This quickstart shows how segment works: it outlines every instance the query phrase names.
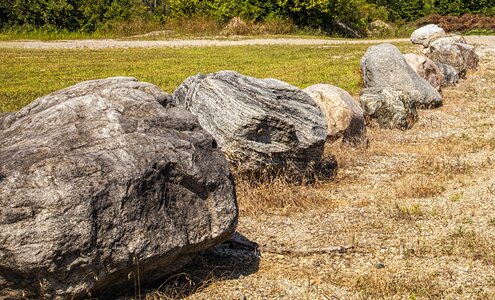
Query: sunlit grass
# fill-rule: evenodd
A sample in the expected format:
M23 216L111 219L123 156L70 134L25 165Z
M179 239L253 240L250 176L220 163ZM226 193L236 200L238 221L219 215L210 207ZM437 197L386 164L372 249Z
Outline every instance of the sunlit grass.
M136 49L73 50L0 49L0 113L18 110L38 97L85 80L104 78L114 76L131 76L143 81L155 84L167 92L173 92L187 77L200 73L208 73L223 70L233 70L249 76L261 78L276 78L302 88L319 83L329 83L340 87L355 95L359 92L361 85L361 77L359 71L359 61L369 45L338 45L334 46L250 46L228 47Z

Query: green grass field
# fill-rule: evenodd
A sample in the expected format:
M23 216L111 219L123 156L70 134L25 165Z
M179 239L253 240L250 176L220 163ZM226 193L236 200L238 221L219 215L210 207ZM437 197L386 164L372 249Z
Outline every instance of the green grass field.
M0 49L2 60L0 67L0 112L8 112L17 110L39 97L82 81L117 76L131 76L143 81L155 84L167 92L172 92L184 79L199 72L208 73L228 69L259 78L276 78L302 88L319 83L327 83L339 86L355 95L359 92L361 81L359 70L359 61L369 45L307 46L260 46L236 47L176 48L133 49L81 50L46 50Z
M261 78L276 78L301 88L320 83L326 83L338 86L348 91L353 95L357 95L362 86L359 68L359 62L369 45L337 45L333 46L249 46L227 47L176 48L81 50L0 49L1 62L0 67L0 113L16 111L39 97L82 81L117 76L129 76L155 84L167 92L173 92L187 77L200 73L208 73L223 70L233 70L249 76ZM403 52L411 46L401 45Z

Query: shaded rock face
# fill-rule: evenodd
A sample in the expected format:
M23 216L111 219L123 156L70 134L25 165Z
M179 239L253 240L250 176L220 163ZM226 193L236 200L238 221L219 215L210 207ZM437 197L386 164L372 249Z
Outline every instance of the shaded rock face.
M474 47L470 45L457 43L451 45L440 48L440 50L436 50L426 54L428 58L435 62L449 65L453 67L461 78L464 78L468 70L475 70L477 67L479 62L479 58L475 51Z
M22 290L35 297L70 299L87 298L89 290L93 297L105 298L116 295L123 290L134 288L134 276L139 272L141 285L158 279L187 263L192 255L226 239L234 232L237 222L237 210L233 178L223 154L215 146L214 138L200 127L195 117L185 110L177 108L165 108L158 102L165 103L168 96L154 85L139 82L132 78L111 78L81 83L38 99L18 112L0 118L0 242L0 293L21 294Z
M435 63L443 75L443 80L442 85L445 86L451 85L455 85L457 84L459 80L459 76L457 72L452 66L440 63Z
M424 79L419 76L408 64L398 48L390 44L381 44L369 48L361 61L361 69L365 87L388 88L407 91L411 91L412 100L420 107L429 108L440 106L442 103L442 97L438 91L434 88Z
M352 145L367 144L366 125L364 117L363 110L349 93L335 86L324 84L318 84L309 87L303 90L316 102L325 114L328 124L327 135L327 139L334 141L340 139L344 142Z
M425 56L421 55L411 54L405 54L404 57L409 66L422 78L424 79L439 92L441 92L444 79L444 75L443 74L436 64Z
M412 43L417 44L422 44L431 37L431 36L440 34L443 35L445 34L445 31L437 25L435 24L431 24L424 26L415 30L412 34L410 39Z
M221 72L205 75L200 74L189 78L174 92L173 97L177 105L186 108L197 116L202 127L212 134L232 165L240 172L256 172L268 169L285 168L289 163L302 168L320 161L323 151L326 136L327 126L324 114L311 97L299 89L281 81L273 79L258 79L249 77L230 71Z
M360 97L360 101L366 115L372 123L376 122L380 127L385 128L392 129L396 128L404 130L412 128L415 123L417 122L418 116L416 109L416 105L412 97L407 92L393 89L391 88L366 88L361 91Z

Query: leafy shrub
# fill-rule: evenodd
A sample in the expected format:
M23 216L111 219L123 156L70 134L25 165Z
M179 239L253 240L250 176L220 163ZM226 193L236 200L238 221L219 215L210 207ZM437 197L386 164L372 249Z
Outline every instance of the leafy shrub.
M286 24L328 34L347 36L365 35L370 24L378 19L386 23L392 22L398 28L407 23L432 14L462 17L467 13L486 16L495 16L495 0L211 0L207 1L203 0L0 0L0 29L11 28L18 28L48 31L64 31L90 33L115 30L119 32L134 32L139 29L135 24L142 23L142 31L157 24L180 20L202 19L215 22L217 27L223 28L233 17L238 17L245 21L270 27ZM465 30L484 28L492 29L484 25L492 22L484 19L480 21L483 26L472 27L464 22ZM205 27L211 27L209 22ZM289 27L280 31L285 32Z

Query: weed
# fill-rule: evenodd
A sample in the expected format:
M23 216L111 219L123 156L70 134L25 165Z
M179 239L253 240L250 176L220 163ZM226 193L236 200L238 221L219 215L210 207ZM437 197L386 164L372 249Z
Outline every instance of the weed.
M451 195L450 194L449 200L450 198L450 201L454 202L458 202L462 200L464 195L462 192L458 192L460 193L455 193Z
M495 245L493 241L483 236L479 233L472 229L469 229L464 226L460 225L442 242L442 254L447 254L448 255L469 258L469 259L478 260L488 265L495 265Z
M409 220L420 217L424 215L423 209L419 203L416 203L409 207L406 205L402 205L396 204L397 217L400 219L404 219Z

